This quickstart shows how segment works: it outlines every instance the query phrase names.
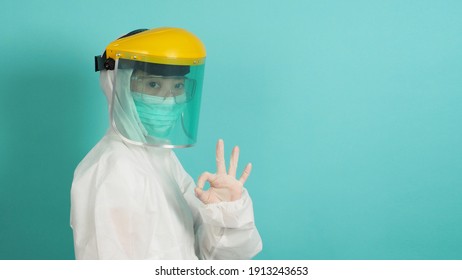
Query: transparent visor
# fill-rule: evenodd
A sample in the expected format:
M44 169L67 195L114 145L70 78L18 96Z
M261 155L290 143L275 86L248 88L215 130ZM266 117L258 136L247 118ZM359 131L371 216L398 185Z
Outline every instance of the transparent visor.
M113 90L113 103L111 107L111 118L113 127L126 141L136 144L170 148L181 147L188 147L194 145L196 141L198 128L204 65L190 66L168 65L120 59L116 62L115 82Z

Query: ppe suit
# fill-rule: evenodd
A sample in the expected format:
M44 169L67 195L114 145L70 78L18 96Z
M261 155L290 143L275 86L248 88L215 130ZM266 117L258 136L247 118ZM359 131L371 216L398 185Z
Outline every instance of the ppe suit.
M262 243L254 222L252 201L245 188L240 199L234 201L204 204L194 194L195 182L185 171L172 150L161 145L146 145L145 140L139 140L144 145L137 145L126 140L145 138L147 132L141 124L134 99L129 97L128 93L121 93L128 83L133 70L118 71L106 70L100 73L100 84L107 98L111 115L111 127L103 138L86 156L80 163L75 171L71 192L71 226L73 230L75 254L77 259L250 259L262 249ZM122 136L119 130L123 130Z

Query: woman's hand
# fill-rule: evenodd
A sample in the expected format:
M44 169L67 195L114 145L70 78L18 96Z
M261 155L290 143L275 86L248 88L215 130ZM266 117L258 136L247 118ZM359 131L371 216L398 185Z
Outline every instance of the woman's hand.
M236 179L236 173L239 156L239 148L237 145L232 151L228 173L226 172L226 168L224 156L224 143L221 139L217 141L216 152L216 157L217 171L215 175L205 171L198 179L197 186L195 189L196 196L205 204L227 201L232 201L240 199L243 191L244 184L250 174L252 168L252 164L248 163L239 179ZM209 182L210 188L205 191L203 189L206 182Z

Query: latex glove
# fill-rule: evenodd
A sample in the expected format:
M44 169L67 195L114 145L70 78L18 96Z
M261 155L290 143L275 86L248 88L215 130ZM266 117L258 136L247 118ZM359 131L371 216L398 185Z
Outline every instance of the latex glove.
M204 203L207 204L228 201L232 201L240 199L243 191L244 184L250 174L252 167L251 163L247 164L240 178L236 180L236 172L239 156L239 147L235 146L232 151L230 161L230 166L227 174L226 169L224 154L224 143L222 139L217 141L216 152L216 159L217 171L215 175L208 172L205 172L199 176L195 193L198 198ZM206 182L209 182L210 188L205 191L203 189Z

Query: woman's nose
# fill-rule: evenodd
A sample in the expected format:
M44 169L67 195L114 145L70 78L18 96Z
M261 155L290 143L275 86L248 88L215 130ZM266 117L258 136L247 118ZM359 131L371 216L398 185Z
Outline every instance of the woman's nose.
M162 88L160 92L159 96L164 97L169 97L173 96L172 90L168 88Z

